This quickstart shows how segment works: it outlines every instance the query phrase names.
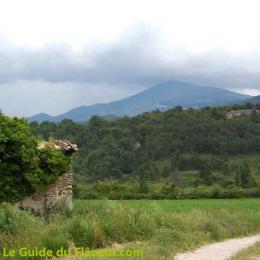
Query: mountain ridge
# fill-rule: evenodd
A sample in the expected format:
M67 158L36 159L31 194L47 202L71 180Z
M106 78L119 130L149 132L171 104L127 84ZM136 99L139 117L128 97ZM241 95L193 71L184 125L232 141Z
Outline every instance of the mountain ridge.
M134 95L120 100L107 103L99 103L87 106L83 105L70 110L67 112L57 116L52 116L44 113L40 113L28 119L31 121L36 121L40 122L45 121L49 121L58 122L64 119L72 119L73 121L80 122L86 121L94 115L102 116L103 117L108 115L121 116L132 116L158 109L165 111L178 105L186 107L190 107L199 108L207 106L216 106L230 104L246 100L250 98L250 96L237 93L224 89L206 86L200 86L186 82L176 81L169 81L154 86Z
M258 96L254 96L250 98L245 100L245 103L249 103L253 104L260 103L260 95L256 95Z

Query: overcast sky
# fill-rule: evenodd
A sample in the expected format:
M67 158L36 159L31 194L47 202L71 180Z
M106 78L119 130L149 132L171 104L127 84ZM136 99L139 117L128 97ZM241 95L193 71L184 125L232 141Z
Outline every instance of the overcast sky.
M204 85L211 85L253 95L260 94L260 0L168 0L91 0L0 0L0 109L10 115L28 116L43 112L55 115L77 106L112 101L131 95L162 82L172 80L182 80Z

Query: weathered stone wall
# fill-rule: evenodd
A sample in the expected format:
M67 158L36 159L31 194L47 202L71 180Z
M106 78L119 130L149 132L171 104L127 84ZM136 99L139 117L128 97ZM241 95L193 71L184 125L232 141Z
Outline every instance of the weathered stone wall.
M36 193L24 199L16 204L16 207L29 209L39 213L42 213L52 208L61 206L71 210L73 206L72 201L72 192L73 194L72 188L73 174L72 170L61 175L58 179L56 183L50 185L45 191Z
M64 207L71 210L73 208L72 199L72 188L73 172L69 171L60 176L57 182L47 187L46 191L36 193L24 199L16 204L17 207L32 210L36 212L42 213L50 209L57 207Z
M73 175L72 167L71 169L61 175L55 183L48 186L45 191L35 193L31 196L27 197L15 204L16 207L30 209L36 212L42 213L47 210L59 207L70 209L73 207L72 201L72 197L73 191L72 189ZM78 149L77 145L73 144L66 140L57 140L51 139L48 141L43 141L38 144L38 149L41 150L47 148L64 151L64 153L72 158L72 154L79 150Z

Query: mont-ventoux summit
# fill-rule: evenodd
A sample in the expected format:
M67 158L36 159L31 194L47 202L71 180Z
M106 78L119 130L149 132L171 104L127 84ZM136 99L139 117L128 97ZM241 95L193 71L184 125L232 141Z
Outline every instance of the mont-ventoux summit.
M201 107L211 106L228 105L228 104L244 102L250 98L250 96L237 93L227 90L219 88L204 86L200 86L189 83L177 81L172 81L163 83L150 88L140 93L118 101L107 103L101 103L88 106L81 106L73 109L63 114L56 116L52 116L44 113L40 113L28 119L31 121L39 121L37 122L47 121L58 122L64 119L70 119L76 122L83 122L90 119L92 116L96 115L104 117L112 115L116 117L125 116L132 116L158 109L164 111L179 105L184 107L203 108Z

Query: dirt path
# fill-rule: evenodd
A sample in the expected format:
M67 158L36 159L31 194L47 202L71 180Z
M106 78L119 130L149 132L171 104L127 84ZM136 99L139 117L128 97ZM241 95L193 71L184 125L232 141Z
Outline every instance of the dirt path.
M195 251L187 253L184 253L176 255L175 260L227 260L231 257L238 253L241 250L245 249L250 246L254 245L255 243L260 241L260 235L255 235L257 236L253 236L236 239L232 239L208 245L200 248Z

